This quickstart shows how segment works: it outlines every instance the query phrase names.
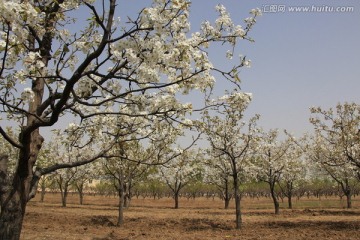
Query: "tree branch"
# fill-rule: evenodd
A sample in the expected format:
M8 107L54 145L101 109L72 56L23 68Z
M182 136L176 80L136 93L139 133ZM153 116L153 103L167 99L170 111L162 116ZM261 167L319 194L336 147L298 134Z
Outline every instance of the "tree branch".
M11 137L5 132L1 126L0 127L0 133L4 138L6 140L13 146L19 149L23 148L23 146Z

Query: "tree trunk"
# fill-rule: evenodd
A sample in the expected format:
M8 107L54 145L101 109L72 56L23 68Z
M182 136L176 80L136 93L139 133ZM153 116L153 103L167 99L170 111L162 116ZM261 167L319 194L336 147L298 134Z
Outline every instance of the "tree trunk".
M0 201L1 205L0 214L0 239L9 240L16 240L20 239L20 236L27 203L31 198L35 196L37 184L39 179L34 177L32 170L43 141L43 139L37 130L36 130L30 134L19 135L23 138L20 139L23 144L23 148L19 152L18 163L17 168L11 180L9 178L7 168L7 156L0 156Z
M43 143L44 139L40 134L39 127L39 119L37 118L43 98L45 83L45 78L41 77L33 79L31 88L34 94L33 100L29 104L28 114L26 114L26 125L22 126L18 139L20 145L16 171L11 180L7 179L8 175L7 169L0 165L0 201L1 205L0 214L0 239L9 240L19 240L21 231L23 219L27 203L31 198L35 196L37 186L40 176L34 176L33 170L40 150ZM45 24L44 25L47 32L43 37L41 46L38 48L42 57L41 61L47 66L51 55L50 54L52 43L53 34L50 34L58 20L55 19L60 8L59 4L52 8ZM29 33L28 40L28 49L35 49L35 38ZM3 185L2 180L6 180L7 184ZM41 73L37 76L46 76ZM3 162L1 155L0 162Z
M11 188L10 183L8 177L8 156L2 155L0 158L0 200L1 204L0 209L0 239L12 240L16 240L20 239L20 235L21 231L23 218L25 210L26 202L24 203L21 192L21 186L19 177L14 178L14 189Z
M123 187L121 183L119 183L118 194L119 194L118 211L118 217L117 226L121 226L123 224L124 220L124 200L125 196Z
M44 184L42 184L41 189L41 195L40 202L44 202L44 198L46 193L46 185Z
M270 182L270 184L269 182L270 186L271 196L274 204L275 212L276 215L279 214L279 203L277 197L275 193L275 183Z
M78 192L79 194L79 204L82 205L83 205L83 191L82 190Z
M62 203L62 207L66 207L67 203L68 189L68 187L69 186L65 185L63 191L61 191L61 197Z
M132 197L132 182L130 177L128 180L128 184L126 188L126 193L124 206L127 208L131 207L130 206L131 201Z
M241 209L240 201L241 201L240 193L239 188L240 186L238 178L237 173L235 170L233 173L234 197L235 199L236 219L236 229L241 229L242 222ZM234 169L236 169L235 167Z
M127 186L127 184L124 184L124 208L128 208L130 205L131 197L130 190L131 186L130 182Z
M124 206L125 208L129 208L131 199L128 194L125 194L124 199Z
M288 208L291 209L292 209L292 203L293 187L293 182L289 181L287 183L287 192L288 204Z
M16 189L11 193L6 193L6 198L10 196L10 199L6 199L1 196L2 200L1 203L0 226L0 239L9 240L16 240L20 239L21 232L23 219L25 211L26 203L23 198L20 189Z
M288 208L291 209L292 209L292 195L290 195L292 194L288 195Z
M235 197L236 213L236 229L241 229L242 222L241 209L240 201L241 201L239 192Z
M224 208L227 209L229 208L229 204L231 199L230 197L229 188L228 184L229 184L227 179L225 179L225 187L224 200L225 204Z
M352 203L351 194L352 196L351 191L348 191L345 193L347 202L347 207L348 209L352 208Z
M79 204L82 205L83 205L83 195L84 195L83 191L84 187L84 183L79 183L81 184L75 184L79 195Z
M227 196L226 195L224 200L225 204L224 208L226 209L229 209L230 200L232 200Z
M174 208L177 209L179 208L179 191L175 191L174 196L175 204Z

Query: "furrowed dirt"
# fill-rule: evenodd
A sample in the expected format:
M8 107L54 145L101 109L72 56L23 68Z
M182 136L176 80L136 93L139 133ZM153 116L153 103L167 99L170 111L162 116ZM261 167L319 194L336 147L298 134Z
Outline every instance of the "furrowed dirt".
M355 198L353 202L354 208L349 210L343 208L344 204L338 198L324 199L305 199L298 201L294 201L294 210L287 210L284 202L279 215L274 215L270 199L252 199L246 198L242 200L243 226L241 230L235 230L235 217L233 204L228 210L223 209L223 202L218 199L199 198L190 200L183 198L180 202L180 209L174 209L172 198L152 199L132 199L131 207L125 210L125 222L123 226L116 226L117 218L117 197L85 196L84 205L79 205L77 195L69 196L67 208L61 207L60 196L56 194L47 194L43 203L37 197L28 204L21 240L63 239L108 240L153 239L159 240L164 239L245 239L315 239L319 240L359 239L360 225L360 202Z

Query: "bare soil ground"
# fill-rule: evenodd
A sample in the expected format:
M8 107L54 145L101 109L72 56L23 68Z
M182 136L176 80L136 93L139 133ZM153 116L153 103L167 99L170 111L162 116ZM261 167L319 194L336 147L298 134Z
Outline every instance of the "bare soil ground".
M223 209L223 201L215 199L198 198L194 200L181 199L179 209L174 209L172 198L152 199L133 199L130 208L125 210L125 223L122 227L115 226L117 221L117 198L113 197L91 196L85 196L84 205L79 205L77 195L69 196L67 208L61 207L59 194L46 194L44 203L39 201L38 196L28 204L21 240L60 239L109 240L152 239L160 240L165 239L197 239L201 240L214 239L238 239L245 240L252 239L256 240L261 239L314 239L319 240L360 239L360 201L354 199L353 203L354 207L350 210L344 209L344 203L336 199L303 199L299 201L294 201L294 210L286 210L286 203L282 204L280 215L274 215L270 199L252 199L246 198L242 200L243 226L241 230L235 230L234 213L234 205L227 210Z

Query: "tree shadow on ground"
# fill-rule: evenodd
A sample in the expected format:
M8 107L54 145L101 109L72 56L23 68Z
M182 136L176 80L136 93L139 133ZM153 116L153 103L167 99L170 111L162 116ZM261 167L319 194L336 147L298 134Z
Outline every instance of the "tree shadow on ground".
M360 223L356 221L322 221L316 221L308 220L306 221L299 221L295 222L283 221L276 221L263 223L261 224L265 227L276 228L295 229L300 228L300 229L309 228L316 228L320 229L336 231L353 230L360 230Z

